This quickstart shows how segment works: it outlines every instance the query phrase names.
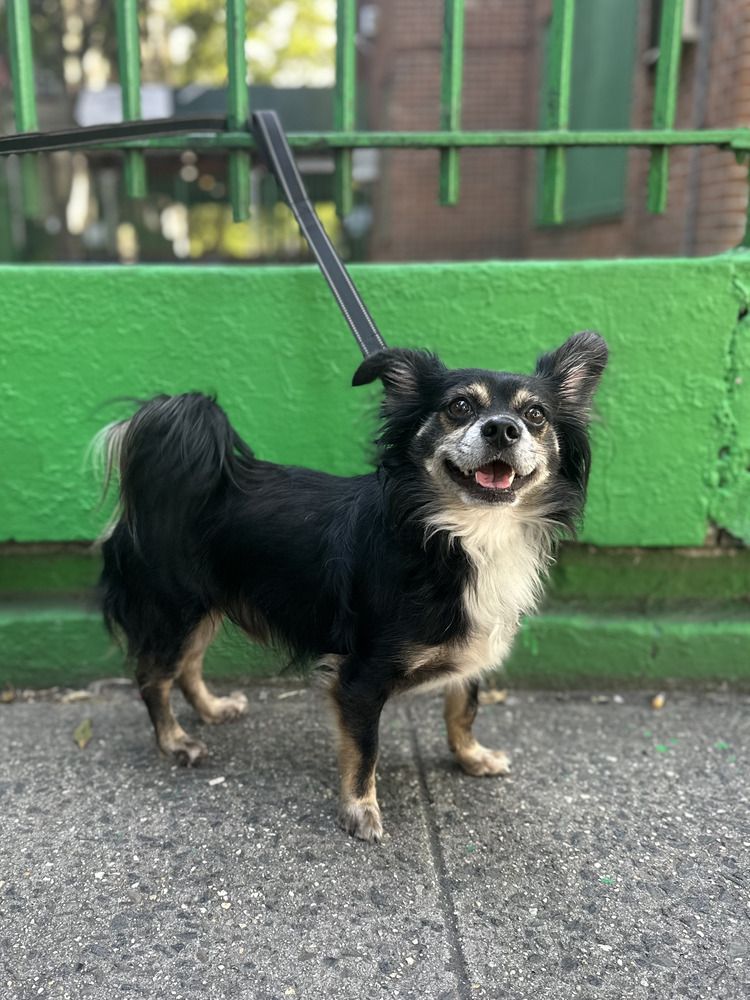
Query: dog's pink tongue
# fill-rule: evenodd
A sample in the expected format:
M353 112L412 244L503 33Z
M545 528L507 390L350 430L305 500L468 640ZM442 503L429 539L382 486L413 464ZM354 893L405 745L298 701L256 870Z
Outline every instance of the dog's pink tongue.
M505 489L509 488L511 484L511 475L512 469L508 464L501 462L492 462L476 470L475 475L475 479L478 484L484 488Z

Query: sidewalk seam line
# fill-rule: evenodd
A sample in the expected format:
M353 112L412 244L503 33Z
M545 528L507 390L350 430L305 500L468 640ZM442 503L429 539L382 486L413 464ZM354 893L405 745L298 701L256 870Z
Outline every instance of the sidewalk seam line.
M419 788L421 803L427 829L429 847L437 877L438 901L442 911L447 933L447 938L458 982L458 1000L468 1000L472 995L470 980L465 956L461 947L458 923L455 911L455 901L448 883L447 868L436 822L431 807L431 800L424 763L421 755L411 706L407 708L407 714L410 724L410 735L419 781Z

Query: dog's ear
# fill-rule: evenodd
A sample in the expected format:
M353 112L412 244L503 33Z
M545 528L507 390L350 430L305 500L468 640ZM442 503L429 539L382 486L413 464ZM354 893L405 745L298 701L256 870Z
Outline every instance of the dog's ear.
M444 365L437 356L427 351L393 348L376 352L365 359L354 374L352 382L353 387L370 383L378 378L382 380L387 396L406 398L421 395L422 391L429 386L430 382L446 370Z
M596 331L583 331L573 335L555 351L542 356L537 363L536 375L552 382L561 400L570 405L587 409L591 403L608 359L608 348L603 338Z

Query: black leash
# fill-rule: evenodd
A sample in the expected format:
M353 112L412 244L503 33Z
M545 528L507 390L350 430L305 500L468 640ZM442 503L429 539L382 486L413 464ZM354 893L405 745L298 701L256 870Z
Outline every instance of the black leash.
M0 156L31 153L48 153L81 148L85 149L96 148L99 144L151 138L160 138L192 132L223 132L227 130L227 120L225 115L204 115L167 119L156 119L129 121L94 126L76 127L59 131L22 133L0 137Z
M253 113L249 124L261 152L283 192L289 206L364 356L383 350L387 346L328 236L311 202L276 111L259 111Z
M337 252L331 243L311 202L277 114L273 111L258 111L251 116L248 127L269 167L279 184L301 230L364 356L383 350L386 345ZM26 133L0 137L0 156L29 153L45 153L76 148L90 148L98 144L132 139L162 137L196 131L226 131L227 124L225 116L206 115L184 118L126 122L76 128L46 133Z

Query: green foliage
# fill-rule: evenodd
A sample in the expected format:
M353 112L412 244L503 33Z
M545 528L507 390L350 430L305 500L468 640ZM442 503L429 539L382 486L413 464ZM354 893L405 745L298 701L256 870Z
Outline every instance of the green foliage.
M335 1L327 0L256 0L247 7L247 54L249 83L293 85L332 83L335 41ZM168 80L177 87L192 83L219 86L226 82L226 14L224 4L217 0L168 0L167 17L169 30L188 28L193 36L187 58L179 65L171 65Z
M248 82L284 86L324 86L333 84L335 43L335 0L254 0L246 5ZM162 81L178 88L193 83L212 87L223 86L227 81L226 11L224 0L166 0L158 5L142 1L139 6L144 82ZM35 73L47 89L60 89L65 77L70 94L85 84L83 73L63 72L66 60L81 63L93 49L108 61L112 79L117 75L117 43L113 2L109 0L72 0L64 5L57 0L30 0ZM7 0L0 0L0 51L7 50L6 19L2 12Z

